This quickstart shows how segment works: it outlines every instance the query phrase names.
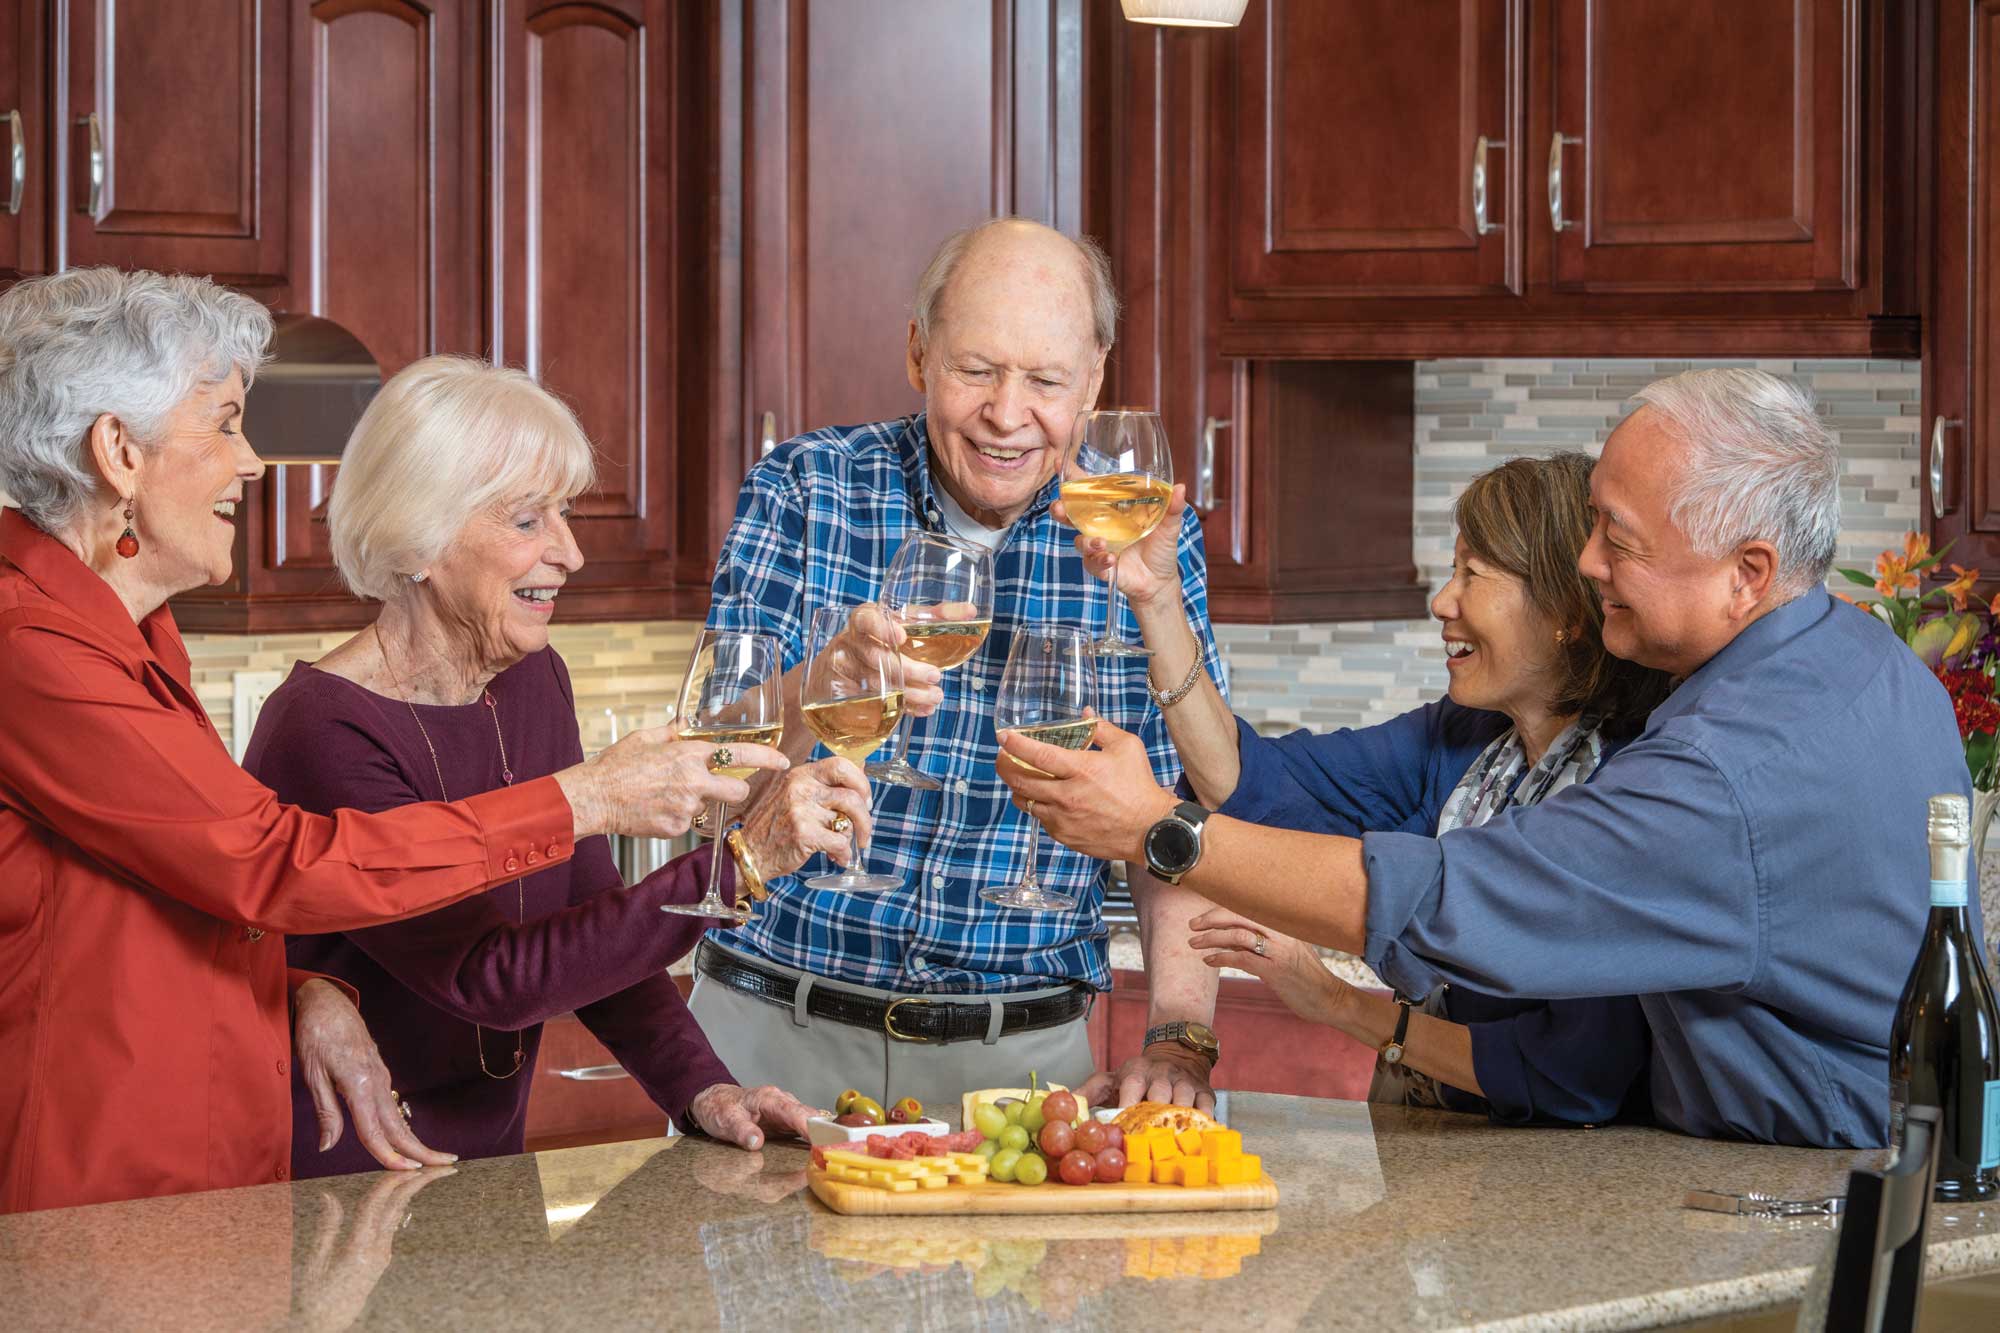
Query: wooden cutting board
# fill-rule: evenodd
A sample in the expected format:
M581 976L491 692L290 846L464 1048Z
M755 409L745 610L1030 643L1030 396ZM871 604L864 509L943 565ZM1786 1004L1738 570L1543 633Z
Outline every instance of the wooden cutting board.
M823 1169L807 1168L811 1192L836 1213L851 1216L932 1215L1000 1216L1005 1215L1233 1211L1273 1209L1278 1205L1278 1186L1266 1173L1257 1184L1192 1187L1150 1184L1098 1183L1080 1187L1052 1183L1031 1187L999 1182L972 1186L954 1184L942 1189L895 1192L832 1179Z

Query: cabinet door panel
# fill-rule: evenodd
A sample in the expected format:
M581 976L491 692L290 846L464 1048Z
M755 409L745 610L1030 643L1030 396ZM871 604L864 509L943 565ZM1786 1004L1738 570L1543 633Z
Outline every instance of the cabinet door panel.
M598 452L598 487L578 499L579 538L592 561L580 577L583 584L631 580L634 566L670 555L668 518L675 502L671 459L676 353L671 317L676 267L673 95L667 84L680 44L666 0L622 4L542 3L511 11L504 101L506 182L497 230L506 261L500 344L509 363L522 366L571 405Z
M33 0L0 0L0 281L45 271L47 176L46 146L51 112L46 100L44 75L46 30L43 7ZM6 117L11 110L19 120Z
M1248 297L1382 297L1500 293L1517 290L1514 236L1520 174L1508 157L1516 143L1518 6L1503 0L1350 0L1334 5L1298 0L1273 0L1248 14L1237 40L1239 83L1235 177L1240 213L1235 244L1235 292ZM1491 141L1485 159L1487 232L1476 225L1473 174L1479 137Z
M1534 145L1531 179L1546 183L1552 160L1559 154L1564 228L1555 234L1551 281L1556 288L1611 292L1850 290L1857 287L1861 0L1563 0L1556 10L1550 74L1556 132L1581 142ZM1542 225L1553 228L1552 203Z
M199 272L247 286L282 283L285 227L286 41L290 12L282 0L180 0L171 6L123 0L80 0L69 7L61 57L68 81L70 124L65 127L67 190L60 204L68 265L106 264Z

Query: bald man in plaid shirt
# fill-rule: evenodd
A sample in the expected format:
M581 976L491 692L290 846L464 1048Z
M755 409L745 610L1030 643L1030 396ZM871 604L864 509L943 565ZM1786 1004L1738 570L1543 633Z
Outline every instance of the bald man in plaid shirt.
M910 327L907 370L926 410L897 420L810 432L778 447L749 473L715 575L708 627L774 634L787 669L786 751L803 759L814 742L796 711L806 628L815 609L877 600L891 556L912 532L933 531L992 551L996 579L993 630L975 655L949 675L906 658L909 711L930 717L912 743L911 761L944 784L938 793L878 784L869 869L900 876L903 887L880 893L813 892L802 885L821 865L776 880L750 924L711 931L698 951L692 1010L738 1081L776 1083L823 1107L852 1087L884 1103L910 1095L949 1119L963 1090L1044 1080L1084 1087L1092 1101L1154 1099L1209 1105L1214 1052L1183 1026L1212 1020L1215 977L1186 946L1185 922L1205 904L1134 869L1151 996L1150 1044L1117 1069L1098 1074L1085 1031L1092 1000L1111 983L1102 910L1106 864L1043 843L1042 883L1077 899L1075 909L1032 912L984 902L979 889L1019 879L1027 853L1028 822L997 777L993 708L1012 635L1022 627L1062 625L1093 630L1104 623L1106 584L1087 571L1073 532L1051 512L1072 421L1095 404L1118 310L1103 252L1035 223L1003 219L948 238L923 274ZM1171 787L1180 770L1141 658L1099 658L1099 712L1144 737L1159 782ZM1188 615L1208 674L1224 680L1209 624L1200 526L1177 492L1166 522L1176 523ZM1127 610L1123 636L1138 638Z

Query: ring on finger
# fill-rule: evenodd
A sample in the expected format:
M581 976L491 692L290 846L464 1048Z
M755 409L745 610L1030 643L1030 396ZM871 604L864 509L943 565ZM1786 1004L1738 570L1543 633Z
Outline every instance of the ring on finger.
M853 824L850 818L844 814L836 814L828 826L831 831L839 835L845 836L853 830Z
M1268 939L1260 933L1253 933L1252 951L1262 957L1268 957Z
M731 747L725 745L716 747L711 756L709 766L713 770L718 770L730 768L735 766L734 756Z
M411 1104L398 1099L396 1104L399 1111L406 1124L410 1122L412 1113L412 1109Z
M1036 803L1034 799L1030 798L1027 802L1025 808L1025 812L1031 819L1034 818L1034 811Z

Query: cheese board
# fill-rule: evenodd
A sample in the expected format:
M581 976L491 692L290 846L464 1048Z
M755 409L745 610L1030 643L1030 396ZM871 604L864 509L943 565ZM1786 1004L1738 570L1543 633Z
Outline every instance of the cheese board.
M1095 1183L1078 1187L1053 1183L1029 1187L995 1182L896 1192L836 1179L822 1168L808 1167L808 1184L813 1194L829 1209L846 1216L958 1215L985 1216L1060 1214L1247 1211L1273 1209L1279 1202L1278 1186L1267 1173L1254 1183L1196 1186L1130 1183Z

